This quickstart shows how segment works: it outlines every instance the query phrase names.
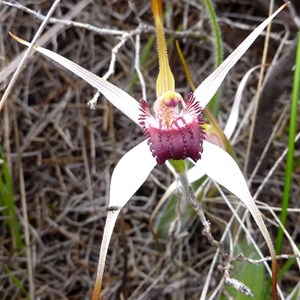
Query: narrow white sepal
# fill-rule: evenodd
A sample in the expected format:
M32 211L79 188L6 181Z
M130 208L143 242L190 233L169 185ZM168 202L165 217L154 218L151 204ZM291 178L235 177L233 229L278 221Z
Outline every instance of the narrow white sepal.
M276 11L256 28L234 51L230 54L218 68L201 83L195 91L194 94L196 98L200 103L201 107L205 108L211 99L215 94L223 81L225 77L230 70L247 50L266 27L272 20L282 9L286 7L286 4L284 4Z
M47 57L53 60L59 64L75 74L84 80L102 93L107 99L109 101L123 113L132 120L139 125L138 117L139 119L139 104L136 100L123 90L103 79L66 58L54 52L44 48L36 46L32 49L41 53ZM27 42L18 37L14 36L17 41L28 47L31 44Z
M104 271L105 267L106 258L110 241L117 218L120 212L119 208L118 210L108 211L102 239L99 256L96 281L95 287L96 286L100 287L99 291L96 293L100 292L102 284ZM100 294L96 296L99 298ZM95 293L96 288L93 292Z
M240 169L234 159L225 151L219 147L204 140L203 145L203 151L201 159L196 164L200 170L201 170L215 181L226 188L240 199L248 209L253 217L261 232L264 237L269 249L271 255L274 256L275 252L274 247L267 229L259 211L251 195L244 177Z
M243 99L243 92L245 88L247 82L250 76L256 69L260 67L261 66L256 66L252 68L245 74L238 87L232 107L226 125L224 129L224 133L228 140L230 140L232 135L233 134L235 129L238 122L240 104L242 99Z
M140 187L145 181L152 170L157 164L156 159L152 155L150 151L146 140L145 140L126 153L121 159L116 166L112 174L110 192L109 206L123 207L129 200L132 196Z

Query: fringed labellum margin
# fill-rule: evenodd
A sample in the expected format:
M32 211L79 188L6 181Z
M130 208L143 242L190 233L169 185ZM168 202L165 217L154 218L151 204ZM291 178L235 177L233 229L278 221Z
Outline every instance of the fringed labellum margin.
M151 113L147 102L142 99L140 103L140 112L139 123L145 135L148 139L148 143L153 156L155 157L158 164L162 164L167 160L182 160L186 158L190 158L195 161L200 160L203 149L203 142L205 135L203 125L202 109L191 92L184 101L178 93L169 91L162 94L154 103L154 117ZM180 102L183 108L180 112L178 106Z

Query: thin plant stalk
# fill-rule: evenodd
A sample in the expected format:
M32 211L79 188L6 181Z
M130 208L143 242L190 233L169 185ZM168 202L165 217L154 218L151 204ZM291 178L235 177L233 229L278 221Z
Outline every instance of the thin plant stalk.
M283 195L281 209L280 220L283 225L286 223L287 216L289 203L292 180L294 157L295 140L297 124L297 113L299 97L300 81L300 30L298 33L298 39L296 55L296 59L293 84L292 99L290 115L289 133L288 146L288 150L286 167L285 178L284 182L285 182ZM278 233L276 241L276 251L279 255L282 245L283 237L283 230L280 226Z

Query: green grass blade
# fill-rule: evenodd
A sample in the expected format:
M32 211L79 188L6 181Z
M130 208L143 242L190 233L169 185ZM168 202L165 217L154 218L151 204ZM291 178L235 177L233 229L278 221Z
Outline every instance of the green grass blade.
M25 297L26 299L30 300L30 296L24 285L11 271L6 265L5 268L4 266L5 271L11 280L15 285L15 286L19 288L22 293Z
M296 258L291 258L287 260L283 265L278 273L278 279L281 280L284 276L285 273L289 271L292 266L296 263Z
M234 278L242 282L251 289L251 292L255 295L255 299L261 299L264 290L265 284L265 271L263 263L258 265L249 264L245 262L235 262L233 269L231 272L233 277ZM250 244L244 239L240 239L238 243L234 248L234 254L237 255L242 252L246 257L250 257L253 259L258 259L259 257L255 251L254 247ZM247 300L251 299L250 297L245 295L242 293L235 290L231 286L226 285L226 289L231 295L235 300Z
M298 33L298 39L296 55L296 59L293 84L292 99L290 115L289 134L287 159L285 177L285 182L282 203L282 208L280 218L281 223L284 225L286 221L287 217L287 209L289 205L290 192L292 183L293 166L294 154L295 143L294 142L296 133L297 121L297 109L299 98L300 76L300 30ZM279 229L276 241L276 252L280 253L282 245L283 237L283 231L280 227Z
M16 207L14 202L14 198L12 180L9 168L4 156L4 155L2 150L0 146L0 158L2 162L0 166L0 201L1 213L6 220L6 224L10 230L14 247L16 247L19 252L23 249L24 245L21 234L16 212Z

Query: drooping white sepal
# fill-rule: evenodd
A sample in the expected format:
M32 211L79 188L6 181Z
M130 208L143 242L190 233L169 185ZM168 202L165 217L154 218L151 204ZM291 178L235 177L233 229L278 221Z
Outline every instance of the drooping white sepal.
M116 166L112 174L110 192L109 206L122 207L125 205L132 196L140 187L145 181L152 170L157 164L156 159L152 155L150 151L146 140L145 140L126 153L121 159Z
M250 76L259 66L254 66L256 67L251 68L244 76L239 85L236 93L232 107L224 129L224 133L228 140L230 140L235 130L238 123L239 112L240 108L240 104L243 98L243 92Z
M275 255L275 250L268 231L257 207L251 195L244 177L240 169L234 159L225 151L219 147L204 140L203 146L204 148L201 160L196 163L197 167L215 181L226 188L240 199L249 210L261 232L268 246L271 256Z

